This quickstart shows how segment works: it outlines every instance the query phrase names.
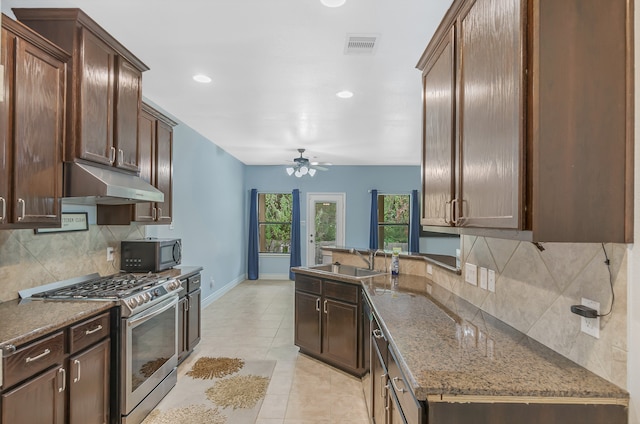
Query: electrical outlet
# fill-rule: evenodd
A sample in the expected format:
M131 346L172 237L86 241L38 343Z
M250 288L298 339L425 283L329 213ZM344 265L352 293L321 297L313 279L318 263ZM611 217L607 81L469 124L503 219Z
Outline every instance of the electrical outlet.
M427 274L432 275L433 273L433 268L431 264L427 264Z
M469 263L465 263L465 282L466 282L472 285L477 286L477 266L473 264Z
M495 293L496 288L495 287L496 278L495 275L495 270L488 269L488 282L487 287L489 291Z
M210 279L210 286L209 284L211 291L214 288L215 284L214 278L212 276Z
M111 262L112 261L114 260L114 248L112 247L107 247L107 261Z
M487 290L488 279L487 272L487 268L481 267L480 270L480 288L486 290Z
M600 321L600 317L592 318L581 317L581 331L596 338L599 338ZM596 310L599 315L600 312L600 306L599 302L598 302L584 298L581 299L581 304Z

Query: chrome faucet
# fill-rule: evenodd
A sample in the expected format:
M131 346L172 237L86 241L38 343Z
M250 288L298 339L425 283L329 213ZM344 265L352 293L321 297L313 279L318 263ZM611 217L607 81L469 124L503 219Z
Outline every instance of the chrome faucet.
M373 270L373 260L374 252L373 254L371 250L367 251L369 252L369 259L365 258L357 249L351 248L349 252L352 254L356 253L355 254L366 263L369 270Z

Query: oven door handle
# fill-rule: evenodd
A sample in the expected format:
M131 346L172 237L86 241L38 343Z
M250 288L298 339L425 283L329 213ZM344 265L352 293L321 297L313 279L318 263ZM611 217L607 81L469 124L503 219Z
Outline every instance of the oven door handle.
M135 326L148 320L158 315L175 306L178 302L178 298L177 294L171 298L148 309L147 311L140 314L133 319L128 319L126 324L130 327ZM162 304L165 303L165 305Z

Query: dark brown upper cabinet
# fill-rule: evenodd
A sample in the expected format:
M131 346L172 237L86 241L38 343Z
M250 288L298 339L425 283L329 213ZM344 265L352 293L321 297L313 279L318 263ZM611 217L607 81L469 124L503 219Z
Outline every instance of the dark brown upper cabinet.
M4 69L3 87L4 97L0 102L0 228L60 227L61 223L62 169L62 150L64 130L66 66L69 55L25 26L2 14L2 42L0 59Z
M17 8L12 10L20 21L72 54L67 85L67 96L69 100L67 109L65 161L85 160L129 171L139 172L140 153L138 143L138 117L141 104L142 72L150 69L82 11L78 9L27 9Z
M593 0L455 0L416 66L423 72L423 142L422 163L423 197L421 224L430 230L534 241L561 242L632 242L633 194L633 76L632 9L630 0L614 0L605 3Z
M164 193L164 202L151 202L126 205L98 205L97 212L97 221L99 225L128 225L132 222L151 224L172 224L172 181L173 171L172 164L173 142L173 128L177 123L148 104L143 103L138 120L138 144L140 163L140 178Z

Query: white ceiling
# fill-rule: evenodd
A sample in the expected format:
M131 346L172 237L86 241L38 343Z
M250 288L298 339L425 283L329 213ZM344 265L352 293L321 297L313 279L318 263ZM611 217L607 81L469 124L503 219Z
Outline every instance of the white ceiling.
M11 7L79 7L150 67L143 77L143 95L169 112L244 163L250 165L283 165L298 155L296 148L306 148L309 159L341 165L420 165L421 89L420 72L414 67L452 0L349 0L340 8L327 8L317 0L83 0L0 0L2 11L13 18ZM374 55L344 55L346 34L375 34L379 36L377 49ZM205 73L214 80L209 84L198 84L191 79L195 73ZM346 89L356 93L351 99L340 99L334 94Z

